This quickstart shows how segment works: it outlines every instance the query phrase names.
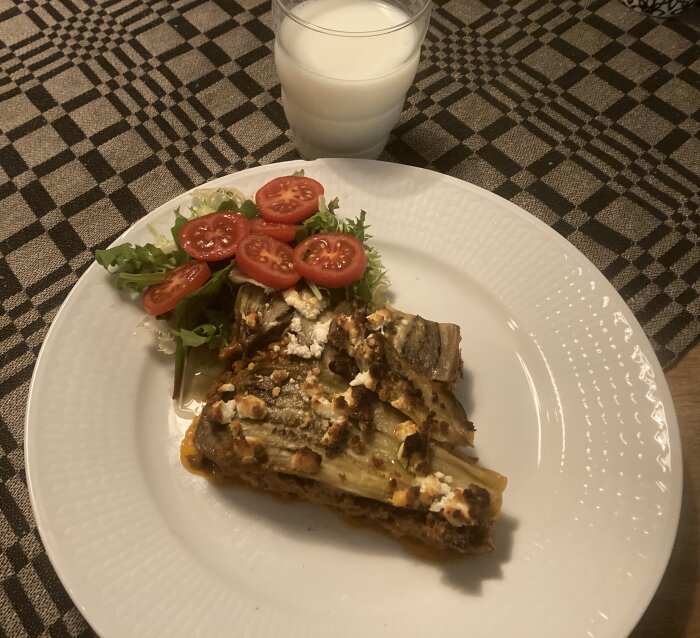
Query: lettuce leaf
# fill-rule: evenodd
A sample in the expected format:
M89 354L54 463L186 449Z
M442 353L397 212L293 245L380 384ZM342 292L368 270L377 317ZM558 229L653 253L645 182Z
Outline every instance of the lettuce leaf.
M142 246L127 243L95 252L96 261L111 273L116 275L117 288L142 292L152 285L163 282L167 271L190 260L180 244L179 237L182 227L192 218L221 210L234 210L251 219L258 215L256 204L236 189L201 189L193 192L193 204L190 209L190 216L183 215L178 207L174 212L175 219L170 232L170 239L149 225L148 228L154 238L154 243L148 243Z
M188 348L206 345L211 349L219 349L227 344L230 333L230 320L235 299L235 288L228 278L231 265L216 272L205 284L182 299L175 308L171 320L174 325L171 329L176 338L175 377L173 398L179 397Z
M167 271L178 265L177 261L173 253L167 253L150 242L142 246L126 243L111 248L95 250L96 261L111 273L116 275L116 281L118 289L128 289L141 292L153 284L162 282L165 278Z
M258 216L258 209L254 202L240 191L236 189L197 189L192 192L193 202L190 208L193 218L214 212L228 210L242 213L246 218L251 219Z
M199 325L211 323L212 312L218 309L224 311L229 300L219 300L220 293L227 291L232 293L228 275L231 269L231 265L216 272L205 284L182 299L175 308L174 313L175 330L185 330L194 331ZM201 336L211 335L215 334L200 330L197 334ZM216 314L217 319L222 320L222 314ZM226 331L221 323L221 331ZM215 305L214 300L220 302ZM229 308L233 307L232 303Z
M312 234L323 232L340 232L350 234L363 244L368 260L367 267L363 276L360 280L345 289L345 293L348 298L357 297L366 301L371 301L378 296L388 283L387 272L382 263L379 251L368 243L372 236L367 232L370 226L366 224L366 212L362 209L358 218L342 220L337 217L335 213L339 206L337 197L327 203L322 195L319 199L319 211L303 222L302 228L298 234L297 239L299 241Z

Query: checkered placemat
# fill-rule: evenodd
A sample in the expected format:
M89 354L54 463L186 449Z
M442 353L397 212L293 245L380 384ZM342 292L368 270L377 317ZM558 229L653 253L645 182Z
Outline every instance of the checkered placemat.
M0 437L0 538L0 635L63 636L92 635L53 572L37 534L28 498L22 453L24 408L30 376L47 327L72 285L91 262L94 248L105 246L137 218L176 195L211 178L259 164L296 158L279 100L280 90L271 55L272 34L269 0L0 0ZM535 214L581 249L617 288L644 327L664 367L672 365L700 336L700 10L696 7L675 20L657 20L631 11L617 0L544 1L454 0L436 5L417 78L400 122L382 159L432 168L487 188Z

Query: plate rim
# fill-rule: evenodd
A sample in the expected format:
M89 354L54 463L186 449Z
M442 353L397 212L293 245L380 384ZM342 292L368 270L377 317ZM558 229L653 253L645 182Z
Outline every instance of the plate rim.
M507 208L521 219L532 225L558 247L572 253L598 275L606 293L615 299L627 312L625 318L632 329L642 336L642 342L649 347L646 357L651 365L658 391L663 397L670 449L675 451L673 474L675 482L666 514L671 517L673 533L669 535L658 556L663 566L651 580L653 584L644 600L640 599L636 615L629 617L625 635L629 634L636 626L654 597L666 570L677 536L681 510L684 479L683 472L682 444L676 411L666 377L648 337L635 315L615 287L581 250L543 221L517 204L486 189L456 177L425 168L377 160L334 158L323 158L310 161L299 159L256 166L218 177L191 188L160 204L129 225L109 246L121 243L127 235L149 223L149 219L164 207L175 207L179 200L186 200L197 189L222 187L242 176L279 169L281 175L290 169L309 168L315 165L332 164L384 164L397 171L414 171L430 175L431 180L449 182L465 190L474 192ZM57 544L48 535L49 522L44 519L37 497L30 447L30 435L33 392L45 352L51 340L58 319L67 312L77 291L85 284L88 272L100 268L93 259L91 264L74 284L57 311L47 331L36 359L29 384L23 427L23 450L28 494L37 529L48 558L60 581L73 603L93 629L98 630L93 613L81 604L73 587L66 582Z

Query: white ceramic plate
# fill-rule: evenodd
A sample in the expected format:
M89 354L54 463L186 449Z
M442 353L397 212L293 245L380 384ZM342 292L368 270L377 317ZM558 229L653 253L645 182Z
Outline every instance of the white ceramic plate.
M390 273L397 307L435 319L460 323L467 374L458 392L477 427L476 446L482 463L509 476L502 519L495 529L495 554L443 564L420 561L383 533L348 526L327 509L303 504L287 504L242 488L220 489L182 470L177 456L186 423L177 418L169 401L172 361L155 351L150 334L137 328L143 313L118 294L101 268L91 267L74 288L51 326L34 373L26 422L26 459L31 495L41 535L62 582L88 621L102 636L383 636L467 633L471 637L626 637L652 597L666 566L678 521L682 480L680 443L672 402L661 369L638 322L605 278L568 242L517 206L467 183L435 173L399 165L358 160L321 160L270 165L223 178L210 185L233 185L251 194L268 179L302 168L341 200L341 213L354 216L364 207ZM174 207L189 202L184 194L139 221L122 239L147 242L146 222L168 230Z

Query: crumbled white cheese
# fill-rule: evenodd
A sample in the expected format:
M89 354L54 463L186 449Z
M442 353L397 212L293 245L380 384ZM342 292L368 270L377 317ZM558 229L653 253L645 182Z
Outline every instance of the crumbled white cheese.
M451 486L446 480L447 477L441 472L437 472L421 477L417 477L412 484L420 488L420 492L421 500L425 505L429 505L430 511L435 512L443 511L446 506L452 504L451 500L455 495Z
M331 322L331 319L324 322L316 322L313 326L311 338L311 343L307 345L300 343L298 335L302 334L303 330L300 318L296 316L292 319L289 328L289 342L286 349L286 353L306 359L315 358L320 358L327 340Z
M295 315L292 319L289 326L289 330L294 333L298 334L302 332L303 328L301 322L300 316Z
M456 527L467 525L470 518L469 506L466 502L464 498L461 490L453 491L451 490L438 501L434 501L430 506L430 511L435 512L442 512L447 521L452 525Z
M251 311L244 316L244 321L246 325L250 330L254 330L258 324L259 320L259 314L255 311Z
M257 419L261 419L265 417L267 413L267 407L264 401L260 398L253 395L238 395L235 400L236 407L239 414L242 418Z
M439 480L451 485L453 481L453 477L449 475L445 475L445 474L437 470L434 474L436 478L440 479Z
M431 512L439 512L443 510L445 506L447 495L445 495L441 500L433 502L430 506L430 508L429 508Z
M225 383L221 385L220 385L218 389L219 392L222 393L227 392L231 392L235 391L235 387L234 384L230 383Z
M221 424L226 424L231 422L236 413L237 406L234 400L223 402L225 401L219 400L211 405L209 414L212 419Z
M289 379L289 372L283 369L276 369L270 374L270 378L275 385L280 385Z
M347 427L347 420L344 418L339 418L330 420L328 427L320 440L321 445L325 447L332 447L338 444L342 437Z
M372 391L375 387L375 381L369 372L370 371L361 371L351 380L349 384L351 387L358 386L362 386L366 387Z
M467 525L470 518L469 506L467 504L464 500L458 500L453 497L449 503L445 506L443 513L449 523L457 527Z
M390 402L390 405L396 409L402 412L407 412L410 408L410 402L406 395L400 395L398 398Z
M391 312L385 308L381 308L367 316L368 326L373 330L378 330L382 331L383 327L391 320Z
M307 319L312 320L317 319L321 312L327 307L328 303L324 298L317 298L308 288L304 288L300 293L295 288L291 288L282 292L285 302L299 312L300 315Z
M223 403L222 415L225 422L230 422L235 415L236 411L236 404L235 400L230 400Z
M413 421L407 420L397 425L394 431L395 438L403 443L407 436L414 434L419 430L416 425Z
M297 335L291 333L290 339L285 352L290 355L297 356L301 358L308 359L312 357L311 350L309 346L300 344Z
M319 396L317 397L313 397L311 401L311 410L318 416L324 419L332 420L344 416L336 410L331 402L325 397Z
M311 398L319 396L324 396L322 387L318 385L318 377L312 373L310 371L304 380L301 385L301 390L303 394Z
M337 394L336 397L343 397L348 407L352 407L356 404L353 396L353 392L351 388L349 388L343 393Z
M318 359L321 355L324 347L324 343L320 343L315 340L309 347L311 357Z
M320 344L325 344L328 338L331 323L331 319L324 322L316 322L313 327L313 341Z
M309 372L306 377L304 381L304 385L307 386L312 387L316 385L318 381L318 376L312 372Z
M429 474L429 475L422 477L418 477L415 482L420 488L420 493L425 494L433 498L441 491L441 481L434 475Z
M353 317L349 315L340 314L336 316L336 325L348 335L349 344L354 347L359 346L362 338L359 328Z

